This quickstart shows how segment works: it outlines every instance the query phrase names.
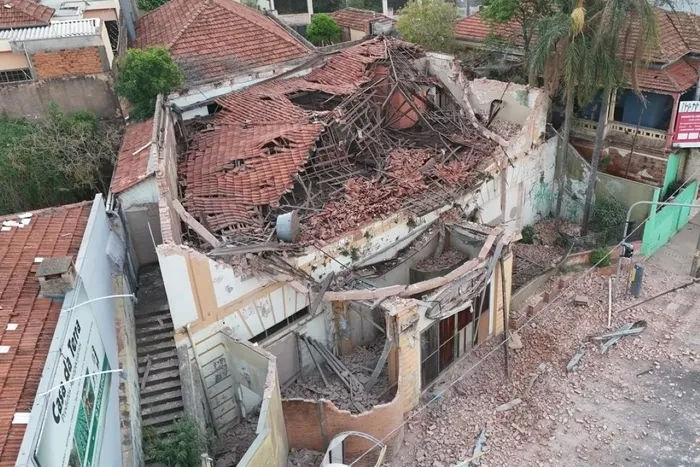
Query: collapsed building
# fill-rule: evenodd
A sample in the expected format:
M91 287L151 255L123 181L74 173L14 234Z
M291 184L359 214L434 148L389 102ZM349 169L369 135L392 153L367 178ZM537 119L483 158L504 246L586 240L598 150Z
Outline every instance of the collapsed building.
M522 227L550 213L556 144L545 142L547 98L540 90L489 80L466 81L452 56L426 53L417 46L381 36L326 57L325 63L301 77L278 77L217 99L218 112L204 119L184 120L160 100L148 145L157 152L155 171L162 244L156 247L175 332L185 409L222 438L233 430L246 445L228 447L242 454L227 458L227 465L286 465L289 448L324 452L336 434L359 431L369 436L350 436L333 448L332 460L371 466L381 454L369 438L383 441L389 457L402 438L401 422L439 375L476 345L506 330L512 261L509 245Z

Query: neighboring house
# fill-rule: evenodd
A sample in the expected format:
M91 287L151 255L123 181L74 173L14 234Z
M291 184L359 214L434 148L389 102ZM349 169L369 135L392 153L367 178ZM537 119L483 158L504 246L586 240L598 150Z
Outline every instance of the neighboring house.
M123 355L136 342L120 334L132 301L128 298L110 296L130 293L124 274L125 262L124 247L112 228L100 194L92 202L85 202L0 217L0 401L0 465L4 467L70 465L135 466L140 464L140 429L134 428L139 439L127 438L132 428L122 434L120 420L140 419L132 386L138 385L138 376Z
M659 28L659 46L648 54L648 63L633 70L626 68L627 86L616 89L611 96L605 139L603 170L609 174L661 187L665 184L669 155L676 152L681 158L681 167L685 166L687 152L674 149L676 114L681 102L693 100L700 66L700 16L656 9ZM586 159L590 160L600 108L600 94L584 108L575 107L576 117L572 132L572 143ZM462 44L475 48L485 47L491 32L488 24L476 14L459 21L455 29L456 37ZM497 28L494 32L507 46L505 50L511 56L521 56L523 42L518 21L513 21ZM631 61L634 47L621 45L618 54L624 60ZM632 39L640 33L638 23L632 23L629 35ZM631 87L634 79L643 99L643 102ZM692 163L690 167L700 167Z
M283 24L272 17L231 0L172 0L139 18L136 27L136 39L131 43L131 47L142 48L156 46L166 47L185 75L184 90L169 96L169 102L181 110L185 119L210 113L214 107L210 105L215 97L250 85L275 75L303 69L303 62L309 61L313 46Z
M157 262L155 246L161 243L160 223L158 213L159 191L155 177L157 150L157 145L151 144L156 140L154 123L160 119L162 102L159 100L159 106L154 117L145 121L126 125L123 141L119 151L110 188L111 209L118 213L125 226L126 240L128 253L137 272L140 267Z
M162 244L156 247L175 334L185 410L225 437L232 428L240 439L253 439L244 430L255 431L255 441L237 466L286 465L287 448L325 450L330 439L344 431L362 431L396 448L401 438L401 422L439 375L473 347L506 329L512 264L509 245L521 227L549 213L552 196L555 141L544 142L548 98L538 89L488 80L467 82L451 56L424 53L418 46L380 36L330 55L303 77L276 78L221 97L216 102L222 110L204 120L181 123L176 109L159 103L152 147L157 150L156 174ZM277 378L270 388L293 386L298 375L311 375L324 357L298 337L306 335L338 356L377 341L387 336L378 366L383 393L381 403L340 410L338 400L322 401L317 395L301 398L282 393L281 407L262 393L264 367ZM138 151L144 136L119 158L136 167L137 188L149 182L150 165ZM475 130L469 111L484 115L497 98L504 104L494 121L501 134ZM459 256L448 268L425 275L417 265L426 258L439 257L443 246ZM231 345L235 340L252 342L276 359L256 357L255 371ZM262 403L261 415L277 419L267 428L242 423ZM348 465L364 444L345 445L340 460Z
M369 35L376 35L384 33L389 33L393 28L394 20L380 13L372 11L348 7L332 13L331 15L341 29L343 41L353 41L362 39Z
M112 1L91 2L85 10L82 2L79 7L67 8L65 3L56 6L64 9L57 9L28 0L3 0L4 4L0 11L0 110L14 116L38 117L44 113L52 101L65 111L88 110L105 119L120 117L119 103L113 90L112 71L116 54L124 48L126 38L119 26L119 3ZM94 2L100 8L92 9Z

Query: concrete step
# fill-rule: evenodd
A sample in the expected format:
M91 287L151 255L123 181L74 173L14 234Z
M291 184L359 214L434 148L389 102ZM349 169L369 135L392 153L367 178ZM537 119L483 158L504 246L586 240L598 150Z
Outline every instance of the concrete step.
M179 371L176 367L174 370L162 371L153 373L152 371L149 375L146 385L146 389L151 385L155 384L159 384L166 381L173 380L177 381L178 387L180 383L179 378L180 376ZM142 379L140 376L140 385Z
M142 410L148 409L159 406L161 404L169 403L175 401L182 400L182 396L181 389L179 385L170 390L165 392L161 392L157 394L150 395L146 395L142 394L141 401L141 406Z
M172 327L172 318L169 312L165 313L160 313L149 315L135 316L135 322L137 326L137 331L139 326L153 326L157 325L160 326L162 322L164 326L168 326Z
M147 305L145 302L139 302L135 309L135 318L137 319L144 316L150 316L160 314L169 314L169 306L167 302L158 305L150 304Z
M156 361L152 360L150 371L151 374L166 370L178 369L179 365L179 362L177 358L167 358L169 359L160 360ZM139 366L138 373L140 378L144 374L146 369L147 363L143 363L143 364Z
M146 407L142 407L141 412L143 418L147 417L176 410L184 411L184 407L181 397L179 399L152 405Z
M183 416L183 410L180 408L176 408L169 411L164 412L157 415L150 415L142 417L142 426L172 426L172 423L177 419Z
M161 325L158 323L152 324L147 322L146 325L136 327L136 337L138 338L157 335L167 333L171 335L175 332L171 322L169 321Z
M148 384L141 392L141 399L148 397L160 395L178 390L180 390L181 385L179 379L177 380L169 380L161 382L157 382L153 384Z
M173 338L168 340L154 343L154 344L145 345L141 345L137 346L137 353L139 357L143 356L147 357L152 356L173 350L175 349L175 343Z
M149 357L152 359L152 365L173 359L177 360L177 355L175 349L173 349L156 354L152 354L149 356L145 355L141 356L139 352L138 362L139 368L145 368Z
M161 329L159 333L154 335L139 337L137 336L136 343L137 341L137 349L146 346L156 344L162 342L169 341L174 343L174 335L172 330L165 330Z

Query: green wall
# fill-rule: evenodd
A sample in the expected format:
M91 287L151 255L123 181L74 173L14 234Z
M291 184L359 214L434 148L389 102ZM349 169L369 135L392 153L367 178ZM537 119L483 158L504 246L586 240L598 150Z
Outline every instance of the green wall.
M657 210L657 205L653 204L649 217L644 229L642 249L642 254L649 256L654 253L666 243L671 237L688 223L690 219L691 207L684 207L668 205ZM695 199L698 186L698 181L694 182L682 190L673 200L674 203L683 204L692 204ZM657 203L661 195L661 189L655 189L653 201Z

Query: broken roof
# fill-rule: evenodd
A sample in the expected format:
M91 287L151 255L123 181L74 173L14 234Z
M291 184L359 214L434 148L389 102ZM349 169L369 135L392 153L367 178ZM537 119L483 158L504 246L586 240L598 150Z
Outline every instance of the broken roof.
M47 7L37 2L30 0L0 0L2 3L2 8L0 8L0 29L4 29L44 25L48 25L55 11L53 8Z
M0 217L0 276L0 346L9 346L8 353L0 353L0 398L2 405L0 412L0 465L14 465L24 436L26 424L12 424L14 413L30 413L61 309L61 303L47 298L38 298L40 286L35 274L40 264L36 258L70 256L76 258L91 210L91 201L64 206L34 211L31 216L12 215Z
M245 69L278 63L301 57L309 53L309 49L276 22L257 11L231 0L172 0L140 18L136 26L136 37L131 46L141 48L155 46L166 46L185 74L185 82L189 84L213 80Z
M371 34L371 24L377 21L386 22L393 22L392 19L380 13L373 11L348 7L337 11L330 14L341 28L347 28L359 31L363 31L367 34Z
M116 165L111 184L110 191L115 194L119 193L138 184L154 173L154 168L149 168L150 148L150 142L152 141L154 129L154 120L152 118L145 121L129 125L125 129L123 140L117 159Z
M294 210L302 212L303 241L327 240L375 219L407 208L423 213L454 200L454 194L479 177L476 166L492 155L497 145L485 138L469 125L464 125L458 105L444 110L428 100L423 86L437 86L434 79L422 73L414 63L424 52L416 46L390 38L379 37L343 50L303 78L277 79L224 96L216 102L223 108L205 128L194 135L179 172L185 189L184 203L191 214L216 234L230 240L259 242L272 236L277 215Z

